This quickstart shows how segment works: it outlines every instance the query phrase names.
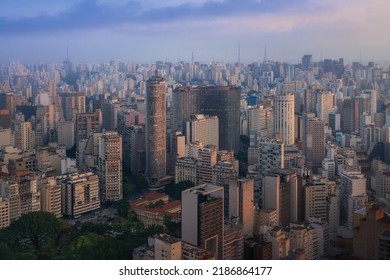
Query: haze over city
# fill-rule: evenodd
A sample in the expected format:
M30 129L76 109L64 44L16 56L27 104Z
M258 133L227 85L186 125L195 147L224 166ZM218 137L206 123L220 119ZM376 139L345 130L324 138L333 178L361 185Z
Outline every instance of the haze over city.
M183 0L156 1L58 0L16 1L0 0L0 200L0 260L34 259L39 260L256 260L252 268L250 263L213 266L213 276L269 276L273 266L257 260L390 260L390 40L385 29L390 5L383 0L301 0ZM119 268L119 275L143 275L146 262L135 269ZM203 266L178 275L204 275L212 270ZM159 275L174 275L161 267Z
M76 62L99 62L113 59L136 62L154 62L158 60L191 60L192 51L196 61L206 62L213 61L233 62L237 61L237 51L240 44L242 62L263 61L265 47L268 59L294 63L299 61L303 53L312 53L314 62L326 58L335 58L344 57L347 62L360 61L388 62L387 51L390 47L390 40L385 34L387 15L390 5L386 0L365 1L361 0L322 1L314 0L250 0L238 1L230 0L216 1L194 0L144 1L72 0L68 1L48 0L27 1L2 0L0 4L0 35L3 42L0 47L0 62L5 63L11 60L27 62L62 62L69 51L69 58Z

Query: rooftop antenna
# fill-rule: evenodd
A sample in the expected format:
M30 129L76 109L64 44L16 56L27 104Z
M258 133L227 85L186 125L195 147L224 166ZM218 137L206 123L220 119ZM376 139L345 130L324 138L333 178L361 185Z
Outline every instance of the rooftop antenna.
M240 42L239 40L238 47L238 62L240 65Z

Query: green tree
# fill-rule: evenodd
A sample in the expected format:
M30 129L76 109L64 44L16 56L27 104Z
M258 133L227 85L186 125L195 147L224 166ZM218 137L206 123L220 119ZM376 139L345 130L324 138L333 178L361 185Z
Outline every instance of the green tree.
M176 184L172 183L167 185L165 188L165 193L167 193L172 199L176 200L180 200L181 198L181 192L189 188L194 187L194 184L190 181L183 181Z
M35 250L40 251L44 241L46 247L48 242L54 245L55 236L56 237L60 230L60 224L57 218L52 213L39 211L40 212L34 212L23 215L17 220L11 223L10 227L8 232L12 235L12 237L17 239L21 242L26 242L31 243Z
M130 209L130 204L128 200L127 199L123 199L119 201L118 200L117 208L117 212L119 217L122 217L127 219L129 217Z

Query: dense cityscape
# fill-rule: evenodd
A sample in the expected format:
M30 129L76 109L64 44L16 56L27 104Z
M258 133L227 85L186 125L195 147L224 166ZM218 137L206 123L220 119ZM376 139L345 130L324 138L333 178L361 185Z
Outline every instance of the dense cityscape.
M0 259L133 259L137 260L162 259L276 260L281 259L390 259L390 68L372 61L346 63L343 58L313 61L312 55L304 55L296 65L268 60L265 49L263 62L240 63L240 48L236 63L167 62L162 60L152 64L136 64L113 61L96 64L73 63L69 58L58 64L11 62L0 67Z

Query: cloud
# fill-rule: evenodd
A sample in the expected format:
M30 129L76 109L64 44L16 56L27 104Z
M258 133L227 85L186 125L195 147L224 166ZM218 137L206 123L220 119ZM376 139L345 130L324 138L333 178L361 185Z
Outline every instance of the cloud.
M69 8L61 12L55 14L43 13L30 17L25 16L17 18L4 17L0 17L0 34L9 35L40 33L108 28L113 28L122 26L128 24L136 25L173 24L180 24L180 22L225 19L231 17L250 17L274 14L288 14L310 10L314 8L317 4L311 0L305 0L301 1L297 0L239 0L207 1L200 5L192 3L186 3L175 6L163 7L146 9L140 2L130 1L126 3L118 5L112 5L104 2L102 3L95 0L88 0L80 2L76 2Z

